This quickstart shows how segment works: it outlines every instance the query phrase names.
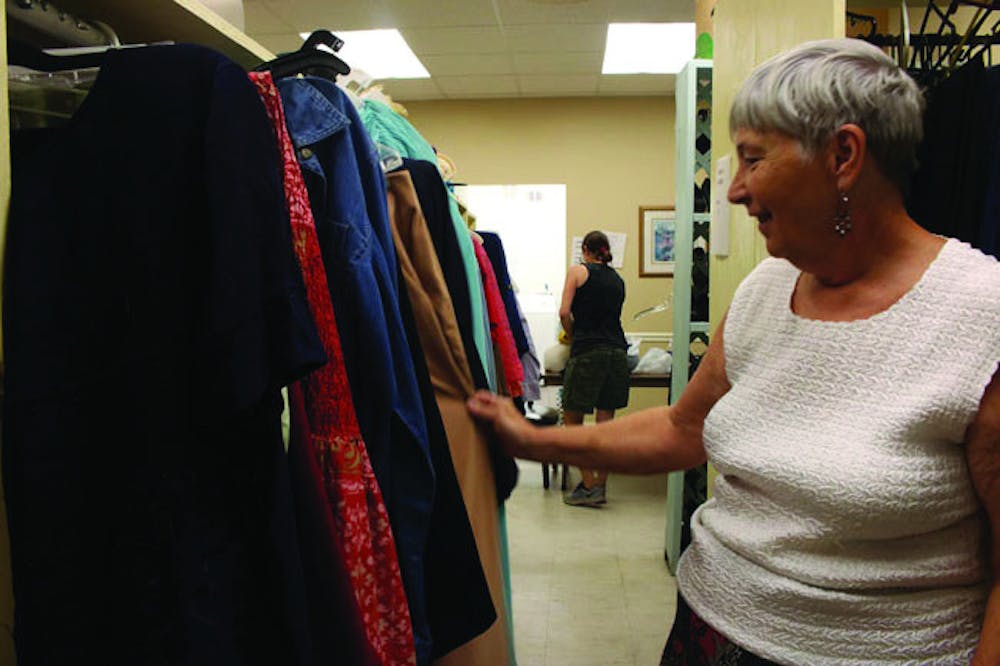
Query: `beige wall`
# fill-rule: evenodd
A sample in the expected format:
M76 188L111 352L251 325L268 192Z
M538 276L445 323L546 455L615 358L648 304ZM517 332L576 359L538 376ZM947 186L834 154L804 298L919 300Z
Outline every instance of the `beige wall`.
M660 302L672 293L671 278L638 278L638 207L674 203L674 103L672 95L660 97L527 99L406 102L410 120L429 142L453 159L457 167L456 181L477 185L531 183L565 184L567 188L567 242L595 228L628 233L628 242L622 275L626 283L627 298L622 311L625 331L667 333L672 327L672 311L660 312L633 323L633 313ZM666 389L634 389L629 409L665 403Z
M730 153L735 170L735 157L728 127L729 109L740 84L754 67L776 53L808 40L844 36L846 0L718 0L714 17L714 70L713 93L713 162ZM752 220L741 206L732 206L730 221L730 255L726 257L711 257L710 320L714 327L719 322L738 284L766 255L766 250Z
M628 233L625 263L621 273L626 283L627 297L623 312L626 330L666 332L673 321L669 312L646 317L633 326L627 320L637 311L661 301L673 289L670 278L638 278L638 206L673 203L674 104L672 97L595 99L591 98L416 102L405 103L412 123L437 148L452 158L457 166L456 181L472 184L554 183L567 185L567 245L572 237L597 228Z

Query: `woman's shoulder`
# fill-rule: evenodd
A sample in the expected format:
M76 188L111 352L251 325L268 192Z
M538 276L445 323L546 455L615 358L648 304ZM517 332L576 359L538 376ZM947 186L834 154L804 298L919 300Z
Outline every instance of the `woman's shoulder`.
M569 267L567 271L567 281L571 281L578 287L582 285L588 278L590 274L589 268L584 264L576 264Z
M800 272L796 267L786 260L767 256L739 284L730 302L726 325L726 334L728 338L730 328L741 328L746 321L758 319L767 312L765 317L774 320L788 307L789 297Z
M911 332L920 331L935 338L971 341L986 343L990 354L1000 353L1000 339L994 334L1000 327L1000 264L996 259L957 239L948 239L924 276L902 301L904 305L898 309L914 323Z
M774 288L784 289L790 283L794 283L801 271L787 260L773 257L766 257L744 278L738 287L734 298L745 298L770 292Z
M946 238L939 257L941 262L946 265L955 264L972 264L990 271L1000 271L1000 263L995 256L986 254L968 243L955 238Z
M959 298L968 303L977 303L988 309L1000 311L1000 263L995 257L988 255L966 243L955 239L948 239L934 263L933 279L929 287L944 296L951 298Z

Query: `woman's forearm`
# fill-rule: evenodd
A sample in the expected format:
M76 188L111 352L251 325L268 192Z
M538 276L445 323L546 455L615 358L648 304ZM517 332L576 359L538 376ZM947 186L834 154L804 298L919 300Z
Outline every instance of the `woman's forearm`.
M706 461L700 432L689 432L674 423L668 407L657 407L636 412L621 418L595 425L535 428L528 432L524 442L513 451L516 456L542 461L557 461L585 468L635 474L651 474L691 468Z
M560 322L563 329L568 336L572 337L573 331L573 320L572 315L566 314L568 315L560 315Z

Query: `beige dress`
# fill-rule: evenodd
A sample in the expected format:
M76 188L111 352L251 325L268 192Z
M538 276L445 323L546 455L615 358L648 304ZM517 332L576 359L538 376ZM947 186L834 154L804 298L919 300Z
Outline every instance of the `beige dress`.
M472 376L464 350L450 295L409 173L402 171L388 175L388 204L393 236L403 280L412 304L416 326L424 352L458 480L497 616L496 620L487 631L435 661L439 666L506 665L508 661L507 615L501 561L498 510L493 472L485 431L470 416L464 404L474 391Z

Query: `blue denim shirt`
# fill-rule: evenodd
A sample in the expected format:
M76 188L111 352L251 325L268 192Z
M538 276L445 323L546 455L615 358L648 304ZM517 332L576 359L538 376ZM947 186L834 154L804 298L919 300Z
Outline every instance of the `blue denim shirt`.
M384 176L373 144L346 94L325 78L286 78L277 82L286 113L286 119L309 193L358 420L390 516L412 619L419 663L430 662L430 638L424 610L423 559L434 492L434 483L424 413L406 335L399 315L397 262L389 225Z

